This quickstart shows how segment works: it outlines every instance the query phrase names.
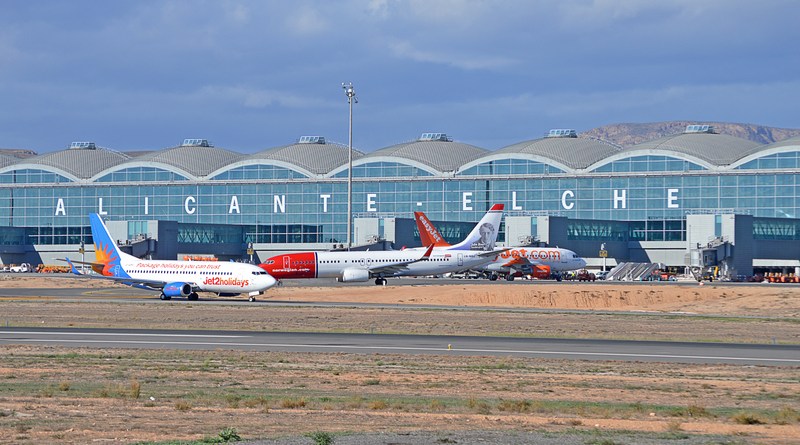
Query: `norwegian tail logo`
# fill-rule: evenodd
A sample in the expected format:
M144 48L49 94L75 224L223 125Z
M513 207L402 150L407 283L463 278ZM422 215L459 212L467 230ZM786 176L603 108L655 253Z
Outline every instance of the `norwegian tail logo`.
M475 250L490 251L495 249L496 243L504 208L504 204L494 204L491 208L483 217L463 241L453 246L448 248L448 250Z
M127 276L121 265L121 258L126 255L119 250L116 244L110 235L104 223L98 214L94 213L89 213L91 230L95 248L96 264L91 265L94 271L106 276Z

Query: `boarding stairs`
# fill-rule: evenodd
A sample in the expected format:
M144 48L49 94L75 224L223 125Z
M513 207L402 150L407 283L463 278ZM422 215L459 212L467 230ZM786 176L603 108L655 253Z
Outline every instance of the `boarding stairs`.
M661 264L657 263L643 263L625 262L618 265L609 272L605 280L628 281L637 281L648 280L653 274L653 272L661 268Z

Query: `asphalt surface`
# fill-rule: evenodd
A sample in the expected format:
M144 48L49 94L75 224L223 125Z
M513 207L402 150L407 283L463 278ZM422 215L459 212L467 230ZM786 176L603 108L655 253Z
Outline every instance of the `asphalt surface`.
M800 346L636 341L450 336L307 333L214 331L184 331L132 329L24 328L6 328L0 330L0 344L17 344L105 348L135 348L189 350L209 350L222 349L246 351L412 354L451 354L469 356L535 357L580 360L608 360L716 364L720 363L753 365L800 366Z

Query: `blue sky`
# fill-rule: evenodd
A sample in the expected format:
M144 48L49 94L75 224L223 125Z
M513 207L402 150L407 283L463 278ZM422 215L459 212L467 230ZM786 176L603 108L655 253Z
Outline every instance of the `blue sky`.
M457 141L490 149L540 137L551 128L575 128L578 132L613 123L676 120L727 121L797 129L800 98L800 3L792 0L595 0L523 0L161 1L6 1L0 2L0 148L28 148L40 153L63 149L72 141L90 141L119 151L160 149L177 145L185 138L207 138L217 146L246 154L287 144L304 135L323 135L329 140L347 144L348 108L341 82L353 81L359 100L354 109L354 147L367 152L417 138L423 132L445 132Z

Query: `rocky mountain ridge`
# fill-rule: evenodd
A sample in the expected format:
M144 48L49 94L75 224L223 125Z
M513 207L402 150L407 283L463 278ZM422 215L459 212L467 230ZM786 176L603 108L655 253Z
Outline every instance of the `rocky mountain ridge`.
M671 135L679 134L685 131L687 125L712 125L716 133L728 135L753 141L762 144L769 144L794 137L800 136L800 129L794 129L778 128L752 124L717 122L689 121L668 121L664 122L644 123L619 123L599 127L580 133L581 137L591 137L614 143L621 146L629 146Z

